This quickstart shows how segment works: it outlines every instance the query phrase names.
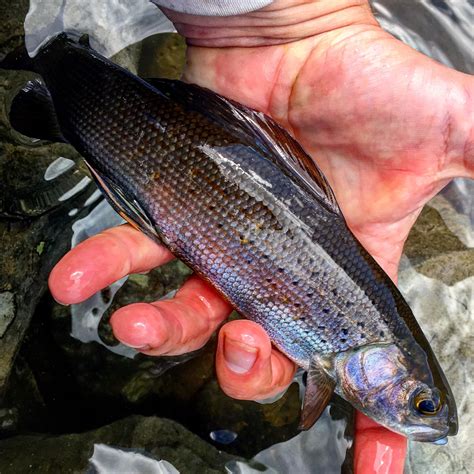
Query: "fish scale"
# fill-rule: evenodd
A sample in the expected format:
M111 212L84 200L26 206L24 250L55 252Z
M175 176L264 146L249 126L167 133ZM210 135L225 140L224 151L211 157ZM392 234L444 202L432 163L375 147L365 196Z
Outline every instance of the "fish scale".
M24 90L21 101L33 92L43 96L35 101L56 119L62 137L83 155L95 179L117 211L154 240L162 243L216 288L244 316L262 325L275 345L293 361L308 370L308 382L301 424L307 428L316 420L335 391L372 417L394 430L413 436L413 426L420 426L418 439L437 439L456 430L456 411L448 383L411 311L394 284L352 234L322 173L292 137L266 116L199 87L175 81L139 79L82 45L60 35L38 53L30 67L43 76L49 91L39 84ZM413 400L420 398L423 407L439 407L439 391L449 402L430 425L428 418L400 424L400 409L413 417ZM22 132L26 125L17 123Z

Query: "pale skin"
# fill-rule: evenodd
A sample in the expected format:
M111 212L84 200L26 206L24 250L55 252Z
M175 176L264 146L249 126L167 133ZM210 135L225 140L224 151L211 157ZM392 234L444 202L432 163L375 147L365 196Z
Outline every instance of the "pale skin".
M241 16L221 18L200 17L166 12L189 42L185 80L205 86L272 116L290 131L313 157L330 181L350 228L395 282L398 264L407 235L425 203L455 177L474 177L474 78L443 66L406 46L381 29L374 18L366 1L332 0L277 0L262 10ZM208 284L196 277L191 277L172 300L152 303L136 303L120 309L111 318L114 334L124 343L150 355L175 355L201 348L220 325L216 363L217 374L222 388L230 397L252 400L267 398L286 388L293 378L296 366L273 347L263 328L249 321L241 320L223 324L232 309ZM78 303L126 274L148 271L171 260L173 256L129 225L108 230L87 240L68 253L54 268L49 281L52 294L62 304ZM355 467L358 474L373 472L374 466L383 461L383 472L403 472L407 440L359 414L356 418Z

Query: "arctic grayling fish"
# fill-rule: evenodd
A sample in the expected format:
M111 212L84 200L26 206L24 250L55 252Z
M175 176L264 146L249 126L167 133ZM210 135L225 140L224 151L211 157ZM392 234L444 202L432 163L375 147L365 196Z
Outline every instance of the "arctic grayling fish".
M162 243L210 283L246 317L261 324L281 351L309 372L301 425L305 429L315 422L335 392L376 421L415 440L434 441L457 432L456 404L444 375L413 314L394 284L349 231L330 187L319 169L293 138L267 116L197 86L169 80L142 80L97 54L82 41L76 42L63 33L44 46L33 60L23 51L9 55L0 66L4 68L35 70L45 82L31 81L14 100L10 114L12 124L18 131L37 138L66 141L75 147L83 156L114 208L152 239Z

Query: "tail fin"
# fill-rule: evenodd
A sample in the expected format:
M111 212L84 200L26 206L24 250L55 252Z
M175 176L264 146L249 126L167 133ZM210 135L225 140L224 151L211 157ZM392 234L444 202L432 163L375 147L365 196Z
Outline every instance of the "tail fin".
M37 72L35 67L34 60L29 56L25 46L23 45L8 54L0 61L0 69L13 70L24 70L28 71Z
M61 133L59 124L51 97L47 89L42 82L36 79L28 82L13 100L10 109L9 117L11 126L17 131L27 136L40 139L56 142L66 142Z

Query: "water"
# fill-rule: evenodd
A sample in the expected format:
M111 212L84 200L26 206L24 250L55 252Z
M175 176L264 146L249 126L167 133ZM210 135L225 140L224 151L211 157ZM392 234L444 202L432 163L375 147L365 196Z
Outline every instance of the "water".
M55 179L64 173L68 170L75 166L74 161L60 156L49 165L46 170L44 174L44 178L47 182Z
M107 0L99 2L92 0L31 0L30 9L25 20L25 38L27 49L33 56L44 42L62 31L75 32L79 34L89 34L91 46L105 56L111 56L128 46L156 33L175 31L173 26L159 11L154 5L145 0L138 1L132 0Z
M473 29L474 11L474 3L470 0L372 0L371 2L377 17L383 28L407 44L444 64L466 73L474 73L473 45L474 37Z
M224 429L220 429L222 430L215 430L210 433L210 438L215 442L219 444L226 445L233 443L237 438L238 434L230 430Z
M407 472L421 472L425 470L435 473L472 471L469 436L474 428L474 422L468 410L474 401L467 387L472 387L472 368L467 362L472 354L472 319L474 314L473 275L468 275L464 278L454 276L450 279L436 268L443 263L437 255L419 265L406 255L402 261L400 276L400 287L414 311L442 364L447 369L458 403L461 431L446 447L417 443L410 444ZM160 31L171 31L171 27L147 1L109 0L100 2L69 0L33 0L25 25L28 48L34 53L45 40L63 29L90 34L93 46L109 57L128 45ZM373 0L372 5L383 27L411 46L449 66L468 73L474 72L472 23L474 10L472 1L449 1ZM348 424L344 419L332 420L328 410L314 428L284 443L277 444L258 454L254 460L269 466L268 472L297 472L314 472L315 463L320 472L338 472L351 441L344 434ZM474 222L473 183L466 180L456 180L429 204L439 215L449 231L465 245L467 258L474 245L472 227ZM85 303L73 306L73 334L81 340L103 343L96 334L100 318L110 303L100 295L96 295ZM107 226L115 225L120 221L104 201L86 218L76 223L73 245ZM224 428L211 433L211 439L224 444L236 434ZM56 177L67 171L64 162L59 161L44 175ZM244 463L234 463L226 468L230 472L258 472ZM122 346L115 346L110 349L123 355L135 355ZM113 285L113 294L124 281ZM81 181L74 186L88 185ZM460 258L457 253L449 258ZM460 362L460 353L466 361Z
M94 341L106 347L111 351L122 356L133 358L137 352L133 349L120 344L113 346L108 345L102 341L98 333L99 325L102 317L111 304L116 293L123 285L126 281L128 277L125 277L108 287L107 297L105 297L103 291L95 294L84 302L71 306L71 313L72 324L71 333L72 336L85 343ZM117 226L126 222L118 214L113 211L105 200L103 200L84 218L76 221L73 225L73 233L71 247L74 247L84 240L108 228ZM101 196L96 194L97 198Z
M116 474L119 472L127 473L154 474L179 474L179 472L172 464L165 460L156 460L142 453L110 447L103 444L95 444L93 454L90 460L90 466L87 474Z

